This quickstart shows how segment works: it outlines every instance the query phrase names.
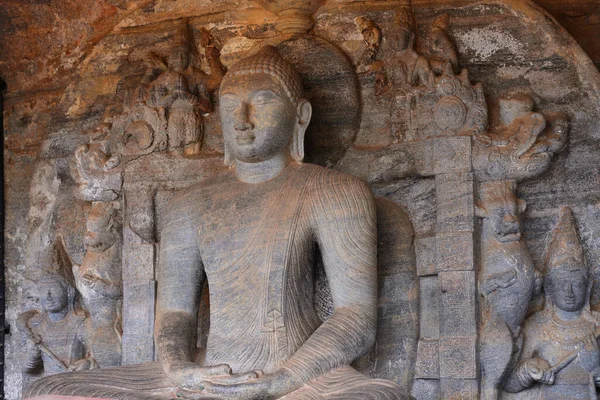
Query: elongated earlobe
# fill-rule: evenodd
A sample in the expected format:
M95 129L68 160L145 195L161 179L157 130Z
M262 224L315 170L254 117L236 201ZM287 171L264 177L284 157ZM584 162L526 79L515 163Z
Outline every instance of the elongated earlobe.
M298 120L290 145L290 152L293 159L297 162L302 162L305 156L304 149L305 133L310 122L312 114L312 105L305 99L299 101L297 108Z

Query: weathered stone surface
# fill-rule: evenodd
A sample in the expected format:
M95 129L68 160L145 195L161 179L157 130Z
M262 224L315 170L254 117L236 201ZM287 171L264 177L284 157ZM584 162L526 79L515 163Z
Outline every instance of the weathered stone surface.
M474 245L473 234L470 232L454 232L450 233L439 233L436 237L436 272L449 271L470 271L474 270L475 263L474 256Z
M475 290L476 284L474 271L453 271L451 272L441 272L439 275L441 291L440 318L440 336L444 338L467 337L476 337L476 319Z
M439 340L420 340L418 345L417 358L418 361L416 366L415 379L440 379L439 346Z
M153 331L155 310L154 301L156 294L156 282L152 280L142 283L130 283L124 280L123 292L124 304L123 325L124 327L122 345L122 364L125 365L137 364L154 360L155 356Z
M441 290L439 280L437 276L420 277L420 301L421 305L420 320L420 338L425 339L439 339L440 335L440 314Z
M437 253L437 243L435 235L430 237L416 238L415 241L415 246L417 270L418 275L421 276L432 275L436 273Z
M440 374L442 378L465 379L474 379L477 377L476 366L476 337L462 337L460 338L441 338L440 343L439 355L440 363ZM441 389L444 393L444 388Z

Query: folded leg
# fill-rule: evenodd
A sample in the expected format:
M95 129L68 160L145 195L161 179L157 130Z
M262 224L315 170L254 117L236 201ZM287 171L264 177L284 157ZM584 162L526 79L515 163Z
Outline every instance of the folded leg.
M298 390L283 397L282 400L346 400L350 399L355 400L405 400L412 399L411 395L406 394L402 388L393 382L377 379L372 379L362 374L350 367L342 367L334 370L312 381Z
M44 399L60 399L52 396L74 396L88 398L97 398L125 400L145 400L166 399L174 397L174 391L160 364L156 362L137 365L57 374L41 378L33 382L26 390L24 394L25 399L43 396Z

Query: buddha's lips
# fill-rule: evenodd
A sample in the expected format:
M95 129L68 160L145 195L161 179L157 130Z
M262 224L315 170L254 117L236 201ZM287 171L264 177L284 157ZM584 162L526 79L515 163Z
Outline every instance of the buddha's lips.
M255 140L255 136L252 134L242 134L236 136L236 140L238 143L239 144L251 144Z

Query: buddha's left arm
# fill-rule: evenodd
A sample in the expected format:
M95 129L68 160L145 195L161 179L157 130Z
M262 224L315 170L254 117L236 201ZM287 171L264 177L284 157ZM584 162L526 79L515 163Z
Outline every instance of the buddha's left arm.
M314 231L322 256L331 291L334 307L334 314L316 330L312 335L283 366L303 382L313 379L335 368L350 364L373 346L375 340L377 316L377 242L376 209L372 192L366 184L349 176L330 172L321 174L315 180L316 190L309 200L312 210Z

